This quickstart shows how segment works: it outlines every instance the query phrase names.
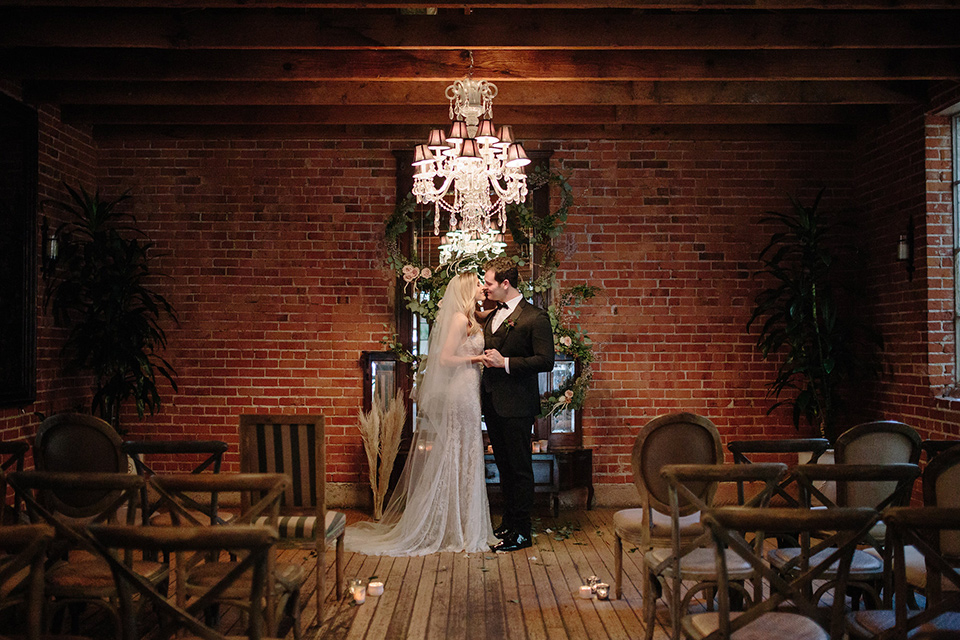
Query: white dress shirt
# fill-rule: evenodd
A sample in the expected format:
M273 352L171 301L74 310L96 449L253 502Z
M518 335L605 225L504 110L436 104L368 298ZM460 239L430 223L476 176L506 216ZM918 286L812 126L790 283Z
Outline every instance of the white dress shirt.
M492 332L495 333L506 319L514 312L519 303L522 298L521 294L512 299L503 303L507 306L503 308L498 308L491 319L493 323L491 327ZM504 357L504 368L507 374L510 374L509 365L509 358Z

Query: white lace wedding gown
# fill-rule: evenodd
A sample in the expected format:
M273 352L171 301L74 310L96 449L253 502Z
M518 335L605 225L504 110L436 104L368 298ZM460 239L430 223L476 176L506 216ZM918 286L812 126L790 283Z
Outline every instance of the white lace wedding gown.
M444 551L484 552L496 541L493 535L485 484L479 389L481 367L474 365L463 365L455 368L449 380L449 386L441 405L430 411L421 412L409 456L396 490L380 522L362 522L347 528L345 543L346 549L368 555L415 556ZM483 349L482 332L468 337L456 350L456 356L480 355ZM424 417L424 413L436 416L436 425Z

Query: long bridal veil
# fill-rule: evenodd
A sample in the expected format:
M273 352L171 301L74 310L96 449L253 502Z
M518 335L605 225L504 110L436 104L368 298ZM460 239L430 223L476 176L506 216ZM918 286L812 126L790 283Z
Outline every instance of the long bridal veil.
M449 335L455 331L463 334L462 323L456 322L456 314L461 313L452 281L445 294L431 332L425 366L414 394L417 405L417 422L408 457L398 482L379 522L362 522L350 527L346 538L347 548L369 555L421 555L446 550L478 551L485 548L490 522L482 471L476 471L480 478L474 479L463 466L474 467L471 459L465 466L461 461L467 455L483 464L479 403L479 370L463 358L455 358L453 363L441 356L442 348L452 340L462 348L470 341L466 335ZM475 335L476 349L482 351L482 338ZM481 532L471 536L470 529Z

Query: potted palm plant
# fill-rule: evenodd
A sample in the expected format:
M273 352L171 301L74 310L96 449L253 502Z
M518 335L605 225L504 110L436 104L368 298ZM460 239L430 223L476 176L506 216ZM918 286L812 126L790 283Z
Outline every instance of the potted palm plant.
M56 262L46 273L45 307L51 309L56 325L67 328L67 336L62 350L67 372L85 372L92 375L94 387L91 410L120 431L120 412L124 403L132 399L140 418L147 412L155 413L161 405L158 374L176 391L175 370L159 353L166 347L166 335L161 325L162 320L177 321L174 310L168 301L149 285L158 275L151 270L150 252L154 246L137 227L133 216L120 210L119 205L131 197L127 191L114 199L104 198L98 190L91 194L81 187L74 189L65 185L70 197L68 201L51 203L66 212L68 218L57 230L59 253Z
M863 322L853 301L859 296L849 270L841 267L841 260L853 253L853 247L843 245L842 224L820 210L822 189L809 207L792 197L792 209L787 212L767 212L760 222L779 226L759 255L762 268L756 273L773 283L756 295L753 313L747 325L748 332L755 322L762 321L756 344L763 358L780 356L775 378L769 384L769 393L777 399L767 414L782 406L792 407L793 424L798 428L803 419L832 443L838 434L838 420L844 405L844 393L851 385L877 376L880 371L879 351L883 347L880 335Z

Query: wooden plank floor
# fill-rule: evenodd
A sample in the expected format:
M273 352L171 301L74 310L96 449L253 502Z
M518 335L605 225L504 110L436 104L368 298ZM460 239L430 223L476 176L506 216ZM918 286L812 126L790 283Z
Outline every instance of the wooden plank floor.
M336 602L333 593L333 552L328 550L326 602L323 623L304 630L306 640L501 639L520 640L607 639L643 638L644 630L640 584L642 556L627 544L624 554L624 597L620 600L601 601L580 599L577 592L585 576L595 575L613 585L613 509L596 509L587 511L564 511L557 518L543 517L535 522L536 533L532 548L510 553L455 554L443 553L413 558L389 558L346 553L345 577L376 577L385 583L385 593L357 607L348 597ZM666 604L658 601L658 619L653 638L666 639ZM305 622L313 618L315 585L311 578L304 591L309 603L303 615ZM290 561L298 554L306 562L306 551L282 551L283 559ZM348 512L348 523L364 518L359 512Z

